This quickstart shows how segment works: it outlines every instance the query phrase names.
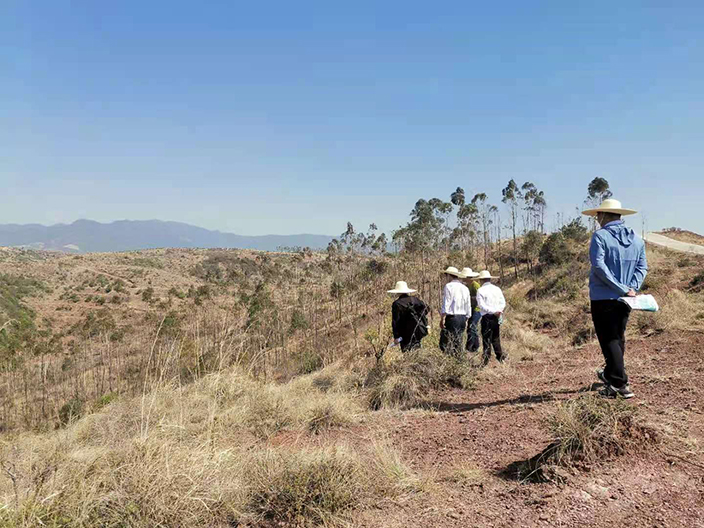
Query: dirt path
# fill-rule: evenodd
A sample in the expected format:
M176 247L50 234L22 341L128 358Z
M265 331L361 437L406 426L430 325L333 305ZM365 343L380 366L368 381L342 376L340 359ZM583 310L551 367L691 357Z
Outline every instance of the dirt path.
M626 361L637 398L631 402L640 409L643 419L662 432L658 445L642 453L623 456L593 467L573 471L564 485L519 482L510 471L511 464L536 456L550 441L544 424L559 402L598 388L593 369L601 363L599 350L593 344L582 349L556 350L536 360L488 367L476 391L453 390L435 395L436 413L407 413L392 426L391 439L420 474L433 476L431 490L384 506L380 511L365 511L355 526L373 527L446 526L561 526L565 527L618 525L629 526L704 527L704 357L699 352L704 345L704 336L694 335L662 336L631 341ZM460 462L476 468L477 481L456 481L451 476Z
M683 242L669 238L661 234L650 232L645 235L645 240L650 243L677 251L704 255L704 246Z

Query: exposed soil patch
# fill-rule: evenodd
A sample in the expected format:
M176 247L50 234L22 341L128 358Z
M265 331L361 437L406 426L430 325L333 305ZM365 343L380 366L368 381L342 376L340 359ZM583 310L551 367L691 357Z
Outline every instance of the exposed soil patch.
M436 394L437 413L414 415L398 420L391 434L394 443L421 473L437 476L434 489L427 494L389 505L381 513L365 512L358 526L603 526L605 522L638 526L704 526L704 415L704 357L700 354L704 340L700 334L682 336L675 347L671 336L663 335L650 339L631 340L627 354L627 365L637 397L631 404L637 406L640 416L663 434L657 447L647 439L637 452L563 470L564 484L522 482L510 473L516 463L534 458L551 443L543 421L558 403L599 387L592 371L600 365L599 350L593 344L578 350L557 351L534 362L490 367L476 391L451 390ZM462 461L470 461L481 473L481 478L469 485L442 478Z

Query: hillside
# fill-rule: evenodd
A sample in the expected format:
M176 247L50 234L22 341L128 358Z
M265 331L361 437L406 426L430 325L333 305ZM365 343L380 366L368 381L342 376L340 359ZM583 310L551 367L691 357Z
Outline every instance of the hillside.
M114 252L166 247L179 248L239 248L275 251L281 247L309 247L313 249L325 248L333 237L322 235L282 235L244 236L209 230L183 223L152 220L148 221L132 221L124 220L105 224L88 220L79 220L70 224L59 224L51 226L44 226L36 224L24 225L9 224L0 226L0 246L21 246L30 248L71 252Z
M364 527L447 526L603 526L604 521L636 526L697 526L703 524L704 432L704 296L703 259L649 247L650 272L645 286L662 304L660 314L632 314L626 363L638 398L625 402L596 399L594 368L602 363L591 330L586 293L585 241L567 239L544 253L542 264L503 284L509 306L502 333L511 362L479 369L476 356L460 362L439 353L436 319L421 352L404 356L392 349L376 360L390 338L389 297L383 292L401 277L417 287L436 311L442 280L437 271L454 261L442 253L428 260L413 255L373 256L209 250L156 250L115 254L68 255L22 250L0 250L2 353L2 415L0 519L6 526L278 526L339 525Z
M704 236L697 233L691 231L678 228L667 228L659 233L666 236L669 238L683 242L693 244L704 245Z

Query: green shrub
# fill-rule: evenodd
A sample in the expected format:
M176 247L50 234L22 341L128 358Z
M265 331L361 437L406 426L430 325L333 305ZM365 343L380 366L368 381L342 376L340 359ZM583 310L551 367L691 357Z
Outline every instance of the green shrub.
M321 355L317 352L312 350L306 349L297 355L295 359L298 366L297 371L300 375L312 373L322 368L324 363Z
M103 309L98 312L89 312L83 320L76 323L67 331L71 335L78 335L85 338L89 338L96 337L102 334L109 334L116 329L116 324L114 318L107 309Z
M84 403L81 399L74 397L63 405L58 411L59 424L65 426L82 416L84 411Z
M153 258L145 257L138 257L131 260L132 261L128 260L128 263L134 266L157 269L163 269L164 265L159 261Z
M106 394L97 399L94 406L96 411L101 409L116 400L118 396L118 394L114 392Z
M296 308L292 312L290 325L289 330L289 334L293 334L299 330L304 330L309 328L309 324L304 313L300 309Z
M589 240L589 229L582 222L582 217L577 217L560 229L560 233L564 236L565 239L574 241L578 243L583 243Z
M23 302L23 298L50 290L40 281L22 276L17 276L6 274L0 274L0 362L8 362L6 366L13 366L16 362L15 355L35 343L39 338L34 321L35 317L35 312Z
M179 290L175 287L171 287L168 293L169 296L174 297L181 299L185 299L187 294Z

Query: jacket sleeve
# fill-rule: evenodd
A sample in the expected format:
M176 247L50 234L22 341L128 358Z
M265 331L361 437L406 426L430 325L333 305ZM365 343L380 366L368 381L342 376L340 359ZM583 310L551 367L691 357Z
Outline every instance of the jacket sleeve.
M640 290L643 284L645 278L647 274L648 267L646 258L645 245L643 245L635 268L633 276L629 285L632 288L636 291Z
M621 295L626 295L630 288L619 282L605 264L605 255L604 242L596 233L592 238L590 249L590 258L593 274L607 286Z
M401 337L400 332L401 326L400 321L401 323L401 311L396 302L392 306L392 326L393 336L395 340Z

